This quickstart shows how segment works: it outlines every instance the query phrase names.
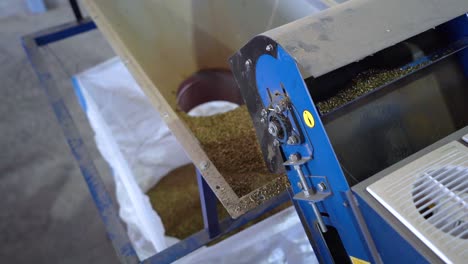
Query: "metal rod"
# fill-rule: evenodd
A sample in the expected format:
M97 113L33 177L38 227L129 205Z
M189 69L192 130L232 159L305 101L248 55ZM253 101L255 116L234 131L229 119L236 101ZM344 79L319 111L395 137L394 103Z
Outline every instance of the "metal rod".
M316 216L317 220L317 221L322 232L322 233L326 233L328 230L324 222L323 221L320 211L318 210L317 205L313 202L311 202L310 205L311 205L314 212Z
M310 190L306 181L305 176L302 171L300 167L300 165L294 165L294 169L295 169L299 176L304 193L306 197L310 196Z
M83 19L83 17L79 6L76 0L69 0L70 5L72 9L77 22L81 22Z

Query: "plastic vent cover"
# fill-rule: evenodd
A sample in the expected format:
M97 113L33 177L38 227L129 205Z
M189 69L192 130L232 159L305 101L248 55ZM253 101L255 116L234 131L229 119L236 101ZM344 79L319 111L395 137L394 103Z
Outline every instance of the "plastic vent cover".
M375 198L443 260L448 263L464 263L468 256L468 148L457 142L452 142L429 153L386 176L366 188L370 194Z
M438 229L455 237L459 237L462 239L468 239L468 205L466 201L468 196L468 168L457 166L444 166L439 169L422 173L422 175L415 183L413 189L413 201L420 214Z

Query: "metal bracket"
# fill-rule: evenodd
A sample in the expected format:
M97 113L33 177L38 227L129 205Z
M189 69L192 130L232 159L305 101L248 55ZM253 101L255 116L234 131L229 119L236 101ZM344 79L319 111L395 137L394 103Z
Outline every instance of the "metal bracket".
M298 161L292 160L290 159L284 162L283 165L288 166L302 165L306 163L307 162L313 158L309 157L302 157L301 159L297 160Z
M311 193L309 191L309 193L308 197L304 191L298 193L293 197L295 200L313 202L319 202L324 200L333 194L331 190L330 185L327 180L328 179L324 176L304 176L307 178L314 179L317 181L315 182L320 181L326 184L327 188L326 191L320 191L315 188L315 192ZM305 158L308 160L311 158Z
M296 194L293 198L296 200L311 202L318 202L322 201L328 197L333 193L329 192L316 192L313 194L309 194L309 196L306 196L303 190L301 192Z

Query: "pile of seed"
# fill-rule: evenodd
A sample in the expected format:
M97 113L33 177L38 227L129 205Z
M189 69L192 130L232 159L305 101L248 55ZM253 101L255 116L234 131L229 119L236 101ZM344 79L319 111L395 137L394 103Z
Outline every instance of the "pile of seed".
M238 196L243 196L271 181L277 178L278 175L271 174L265 164L263 157L249 113L245 105L234 110L224 113L211 116L201 117L192 117L182 113L180 115L197 138L210 159Z
M271 174L265 164L250 116L246 107L242 106L234 110L221 114L204 117L192 117L180 111L179 115L189 127L197 138L210 159L238 196L244 196L261 187L261 191L253 193L262 198L252 197L259 201L267 200L280 193L285 189L288 182L286 176ZM187 165L171 172L147 193L154 208L160 216L165 227L167 235L183 239L203 228L203 222L194 165ZM227 211L218 202L218 213L220 220L228 216ZM272 181L276 184L263 185Z
M149 198L154 210L159 214L165 228L166 235L175 237L181 239L185 238L196 232L200 231L203 227L203 221L197 181L196 176L195 168L192 164L180 167L172 171L167 175L155 186L147 192ZM229 215L219 202L218 207L218 218L223 219Z
M390 70L378 70L372 69L359 74L352 80L352 84L350 88L344 89L339 92L334 96L324 101L317 103L317 106L322 114L325 114L356 99L367 93L388 83L412 72L422 67L422 64L414 67L392 69Z

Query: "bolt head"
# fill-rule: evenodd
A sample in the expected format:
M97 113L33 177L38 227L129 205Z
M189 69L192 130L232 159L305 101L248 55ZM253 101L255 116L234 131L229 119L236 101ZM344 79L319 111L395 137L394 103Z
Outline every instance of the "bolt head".
M291 145L296 144L299 142L298 138L297 137L293 135L294 136L290 136L287 141L287 144Z
M277 125L273 122L270 122L268 127L268 131L271 135L276 137L278 134L278 129Z
M324 192L327 188L326 184L324 182L320 182L317 186L317 188L320 192Z
M279 144L280 142L276 139L274 139L273 143L273 147L274 145L275 147L280 145Z
M250 59L246 60L245 65L246 67L250 67L252 65L252 61L253 60Z
M273 49L273 45L269 44L266 46L266 50L268 51L272 51Z
M209 168L209 163L208 161L204 161L200 163L200 168L203 172L204 171Z
M298 153L294 153L290 155L289 158L290 161L295 162L299 161L301 159L301 155Z

